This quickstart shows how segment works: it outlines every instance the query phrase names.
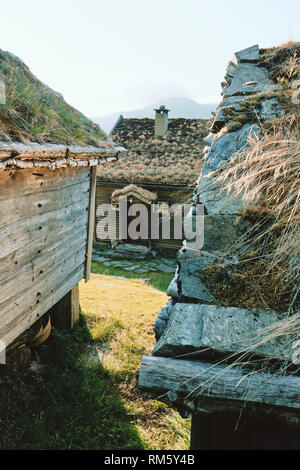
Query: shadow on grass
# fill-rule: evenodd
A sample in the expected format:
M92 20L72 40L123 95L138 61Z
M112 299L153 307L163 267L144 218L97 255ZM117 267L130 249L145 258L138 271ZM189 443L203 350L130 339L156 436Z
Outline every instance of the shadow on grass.
M87 360L87 351L92 348L92 338L88 327L82 315L80 322L72 334L54 331L47 342L34 355L34 360L26 371L0 376L0 449L82 449L127 450L144 449L143 444L135 427L122 404L115 377L104 369L98 359Z

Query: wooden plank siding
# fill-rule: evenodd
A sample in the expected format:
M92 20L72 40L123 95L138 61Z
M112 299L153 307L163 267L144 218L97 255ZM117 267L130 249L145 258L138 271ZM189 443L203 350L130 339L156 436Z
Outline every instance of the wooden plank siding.
M5 171L0 169L0 339L8 345L35 322L64 296L84 277L86 268L87 233L90 190L90 168L76 167L53 171L45 168Z
M150 191L157 193L158 197L156 203L166 203L170 206L177 203L187 203L191 201L192 193L192 189L184 187L171 187L155 185L156 184L150 185L137 184L141 187ZM127 185L127 183L116 183L97 181L96 197L96 211L100 204L111 204L111 194L117 189L121 189ZM152 240L151 246L155 249L162 249L179 250L182 244L182 240L174 239L174 235L173 224L171 224L171 235L170 239L165 240L161 237L157 240ZM101 239L97 233L97 225L103 217L99 216L96 212L96 241L100 242L109 240ZM116 239L119 239L119 214L116 210ZM113 238L114 230L111 230L109 234L109 238Z
M96 166L91 169L90 176L89 202L88 218L87 237L86 257L85 276L85 280L87 283L90 278L91 264L92 254L92 250L94 238L95 216L95 207L96 185Z

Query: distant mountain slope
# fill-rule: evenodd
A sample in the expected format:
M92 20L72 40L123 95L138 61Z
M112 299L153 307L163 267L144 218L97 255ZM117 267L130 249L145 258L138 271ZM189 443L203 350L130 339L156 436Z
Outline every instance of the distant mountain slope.
M124 118L154 118L154 113L153 109L158 107L163 104L170 110L169 117L174 118L188 118L192 119L199 118L205 119L206 118L211 118L211 113L218 105L209 103L203 104L198 103L188 98L180 97L176 97L174 98L169 98L142 108L130 111L122 111L103 116L96 117L92 118L94 122L98 123L105 132L109 133L112 127L120 115L121 113Z

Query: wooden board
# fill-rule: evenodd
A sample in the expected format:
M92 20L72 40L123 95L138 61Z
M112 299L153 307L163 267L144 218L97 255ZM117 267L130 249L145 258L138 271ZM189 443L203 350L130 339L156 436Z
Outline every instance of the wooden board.
M86 256L85 279L87 283L90 278L91 265L92 253L92 249L94 238L95 216L96 192L96 167L91 168L90 181L89 205L88 218L88 228L87 239Z
M84 275L86 256L90 180L89 177L90 169L82 168L71 168L57 171L45 170L0 171L0 339L9 344L29 327L78 284Z
M0 229L13 223L39 215L68 206L88 197L89 189L89 182L87 181L76 183L76 191L74 191L74 185L65 187L58 190L52 190L37 194L32 194L0 200L0 212L1 216L0 221Z
M300 377L290 376L283 376L260 372L247 375L246 371L239 367L231 367L224 365L214 365L197 361L190 361L161 357L143 356L138 383L140 388L150 391L156 395L175 395L179 401L198 399L200 397L204 397L208 400L229 401L238 403L242 406L246 403L262 404L300 410Z
M0 170L0 200L5 200L10 198L42 193L49 191L56 191L69 186L83 182L88 181L89 178L90 168L76 168L60 169L52 170L47 168L43 168L18 170Z

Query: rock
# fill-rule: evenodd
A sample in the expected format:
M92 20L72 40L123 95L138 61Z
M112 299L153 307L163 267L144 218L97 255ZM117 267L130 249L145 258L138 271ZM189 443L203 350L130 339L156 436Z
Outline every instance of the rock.
M147 269L141 268L137 268L139 269L136 269L133 271L139 274L143 274L147 272Z
M173 273L175 269L175 267L167 266L169 265L163 264L162 263L157 265L157 270L158 270L162 272L169 273Z
M243 50L239 51L234 54L236 61L239 63L247 62L258 63L260 59L259 48L258 44L250 47Z
M217 112L211 128L214 133L217 133L224 127L226 120L225 116L223 112L222 108L219 108Z
M229 87L224 88L222 92L222 96L231 96L245 94L250 94L261 90L259 90L260 85L265 85L270 84L270 80L269 75L267 69L255 65L250 63L240 63L237 67L236 71ZM255 81L258 83L255 85L251 85L245 89L243 88L246 83L251 82Z
M211 147L211 152L206 156L205 164L202 170L202 176L215 170L222 166L227 160L231 158L240 150L246 147L248 138L250 136L257 135L261 135L260 127L256 124L251 125L246 123L242 128L237 131L232 132L228 132L215 139Z
M236 71L237 65L237 64L232 61L229 61L229 63L227 65L225 76L224 78L227 80L228 83L228 78L231 79L233 78Z
M277 85L271 84L257 84L249 82L249 83L244 85L239 91L238 94L246 95L250 95L265 92L263 93L272 92L278 90L281 88Z
M158 339L161 337L167 326L170 314L172 309L172 305L173 305L171 300L169 300L166 305L166 306L161 309L158 315L154 325L154 331L156 335L156 339Z
M213 133L209 133L203 140L206 145L206 146L210 147L212 145L214 137L214 134Z
M192 299L203 302L215 304L217 302L215 298L211 295L209 291L202 281L197 277L190 274L186 275L183 271L179 274L180 288L180 292L181 296L180 299L183 297L185 300Z
M98 256L100 255L93 254L92 257L92 261L103 262L108 261L108 258L103 256Z
M210 293L208 289L200 278L201 272L214 264L226 264L226 257L223 251L228 250L238 240L242 233L250 227L250 224L244 221L240 221L241 217L229 216L204 216L208 218L207 225L207 232L205 235L205 243L202 250L196 250L185 248L178 252L178 279L171 282L177 283L177 296L199 301L210 303L216 303L216 299ZM172 284L171 288L176 292L175 284Z
M252 226L250 222L246 220L241 216L230 213L231 214L210 214L204 216L204 242L202 250L209 251L229 251L232 245L234 245L241 236L251 229Z
M216 214L234 214L244 209L245 205L240 197L236 197L233 193L228 193L222 190L222 184L218 182L216 177L201 177L200 184L198 188L199 198L202 204L204 204L207 213L211 215Z
M260 331L278 322L279 318L275 312L269 311L248 310L234 307L220 307L213 305L176 303L172 308L167 327L154 348L153 355L178 355L205 349L213 350L223 354L236 353L253 346L261 340ZM293 338L284 336L262 344L254 350L256 355L270 357L290 361L293 352L292 348Z
M223 99L218 106L217 109L222 109L231 106L236 109L238 109L240 104L242 100L246 99L246 97L241 95L234 95L236 96L231 96Z
M284 116L284 111L282 107L279 103L276 98L271 98L273 99L266 99L261 101L261 110L259 111L259 115L260 119L265 121L278 118Z
M178 280L180 288L178 290L183 297L205 302L214 303L216 302L215 298L210 294L208 290L200 279L200 274L202 270L223 259L217 255L200 250L196 250L185 248L178 252L178 263L179 267L178 272L177 287L178 285Z
M176 273L175 276L172 280L167 290L167 295L173 298L177 299L179 296L178 286L177 282L178 280L178 276Z

